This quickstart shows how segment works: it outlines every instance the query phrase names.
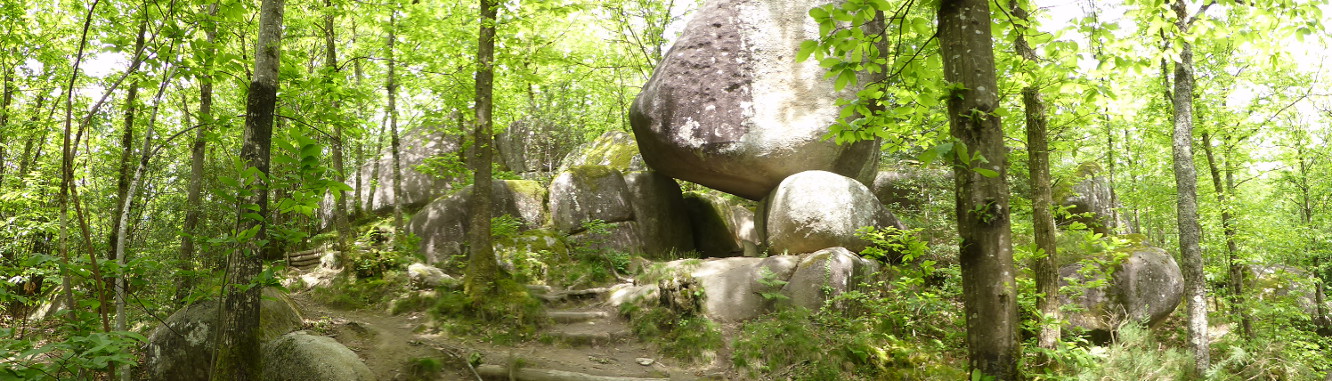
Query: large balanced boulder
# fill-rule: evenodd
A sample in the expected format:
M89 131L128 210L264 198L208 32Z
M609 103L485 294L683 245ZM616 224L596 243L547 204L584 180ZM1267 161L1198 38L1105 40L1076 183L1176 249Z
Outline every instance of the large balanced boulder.
M1079 305L1082 309L1067 316L1070 325L1094 332L1107 333L1114 330L1121 322L1134 321L1154 325L1165 319L1176 308L1183 296L1183 280L1181 271L1175 260L1162 249L1151 247L1137 247L1129 250L1121 262L1105 267L1097 267L1093 264L1071 264L1060 269L1061 288L1074 284L1084 285L1104 278L1108 271L1111 275L1103 287L1087 288L1080 294L1060 293L1061 303Z
M409 232L420 238L419 249L425 257L428 264L440 264L455 256L463 253L463 245L466 241L466 234L469 229L469 205L473 187L469 186L450 196L435 200L413 216L407 226ZM494 217L506 215L514 217L521 222L520 230L533 229L544 225L547 215L545 204L546 189L534 181L520 180L497 180L492 183L492 194L491 212Z
M263 358L262 379L266 381L370 381L375 379L373 374L357 355L345 346L333 339L325 336L312 335L304 331L297 331L282 336L266 343L262 346Z
M756 256L761 239L756 229L754 213L733 202L715 194L700 192L689 192L684 195L684 204L688 214L695 248L705 257Z
M763 217L759 218L763 225L762 234L766 235L766 242L771 253L778 254L782 253L797 254L808 253L831 247L843 247L857 253L868 246L868 241L857 236L857 231L865 226L905 228L879 201L865 185L851 178L825 171L806 171L786 178L764 201L760 211Z
M212 366L214 347L212 335L215 330L218 316L218 303L215 299L197 302L174 313L149 336L144 352L144 360L139 369L138 379L149 380L208 380ZM302 316L292 300L276 289L265 288L261 299L259 337L263 343L298 329L303 325Z
M837 92L816 59L797 63L795 57L802 41L819 38L817 23L807 15L810 8L828 3L820 0L708 0L695 15L630 107L630 121L646 164L666 175L754 200L762 199L785 177L807 170L827 170L870 183L878 160L878 140L839 145L826 137L829 126L838 121L840 109L835 102L840 97L854 97L856 85Z

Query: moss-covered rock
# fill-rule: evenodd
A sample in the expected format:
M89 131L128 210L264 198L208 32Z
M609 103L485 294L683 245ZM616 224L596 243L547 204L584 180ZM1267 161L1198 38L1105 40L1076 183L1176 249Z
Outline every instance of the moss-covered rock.
M623 131L610 131L603 134L593 141L579 147L569 154L561 163L559 167L560 172L567 171L574 167L581 166L604 166L624 172L632 170L641 170L646 168L637 168L633 167L634 158L639 155L638 145L634 137Z
M214 346L211 335L217 329L218 303L215 299L197 302L174 313L149 336L139 378L146 380L208 380L212 366ZM261 302L259 340L266 342L302 327L303 320L299 310L291 299L277 289L265 288Z
M550 186L550 210L554 227L559 231L570 235L583 230L583 224L589 221L620 222L633 220L634 215L628 199L628 187L620 171L606 166L577 166L555 177Z

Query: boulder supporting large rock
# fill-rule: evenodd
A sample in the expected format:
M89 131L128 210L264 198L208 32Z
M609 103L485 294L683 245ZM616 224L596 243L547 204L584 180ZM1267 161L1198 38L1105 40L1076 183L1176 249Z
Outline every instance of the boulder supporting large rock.
M1067 318L1072 326L1099 333L1109 333L1126 321L1137 321L1150 325L1154 325L1165 319L1181 301L1184 289L1181 270L1175 260L1162 249L1151 247L1138 247L1129 250L1127 257L1110 269L1111 277L1103 287L1085 289L1080 295L1065 293L1060 294L1062 304L1073 304L1082 307L1080 311L1069 314ZM1061 288L1068 286L1072 278L1078 285L1104 279L1105 269L1088 268L1084 270L1084 264L1072 264L1060 269Z
M208 380L211 372L214 349L212 334L216 329L218 314L218 301L209 300L197 302L174 313L149 336L144 352L145 356L138 378L146 380L176 381L181 380ZM260 342L266 342L298 329L303 325L303 318L292 300L276 289L265 288L260 308Z
M413 216L407 226L409 232L420 238L419 248L429 264L439 264L447 261L454 256L463 254L463 246L469 226L469 202L473 188L469 186L448 197L439 199L433 202ZM520 230L527 230L542 226L548 218L545 205L546 189L534 181L520 180L492 181L492 205L491 210L493 216L511 215L521 222Z
M262 379L266 381L370 381L375 380L373 373L355 353L334 339L324 336L312 335L304 331L295 331L263 344L263 364Z
M676 256L695 250L695 245L689 217L680 187L675 180L656 172L628 172L624 176L629 193L628 196L638 227L644 254L654 259L663 259L672 254Z
M878 200L865 185L853 179L826 171L805 171L787 178L765 199L760 210L766 215L759 219L764 225L762 232L766 237L767 246L771 253L804 254L831 247L843 247L857 253L868 246L868 241L857 237L857 231L865 226L905 228Z
M763 198L786 177L806 170L827 170L870 183L879 160L878 140L839 145L826 137L828 127L839 119L838 97L854 97L856 85L837 92L816 59L797 63L794 58L802 41L818 38L819 26L808 15L808 10L827 1L799 0L708 0L694 16L630 108L630 121L646 164L666 175L754 200Z
M695 248L705 257L756 256L761 239L755 228L755 218L753 213L743 207L714 194L698 192L689 192L684 195L684 202L690 223Z

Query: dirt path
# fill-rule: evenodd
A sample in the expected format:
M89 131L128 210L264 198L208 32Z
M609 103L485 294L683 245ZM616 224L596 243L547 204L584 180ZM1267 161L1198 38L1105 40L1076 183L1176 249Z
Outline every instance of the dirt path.
M422 334L414 331L430 318L419 312L392 315L376 310L338 310L317 303L305 293L291 295L302 310L311 330L334 338L359 354L379 380L410 380L410 363L415 359L430 358L438 359L445 369L438 379L447 380L477 379L462 358L480 355L482 363L575 372L604 376L679 379L694 379L702 369L681 367L670 359L663 359L651 346L626 335L628 327L612 313L609 318L561 324L543 328L542 332L549 332L546 339L503 346L440 334ZM590 340L566 340L566 334L581 337L592 335ZM641 365L640 359L651 359L648 365ZM597 306L587 306L581 310L596 310Z

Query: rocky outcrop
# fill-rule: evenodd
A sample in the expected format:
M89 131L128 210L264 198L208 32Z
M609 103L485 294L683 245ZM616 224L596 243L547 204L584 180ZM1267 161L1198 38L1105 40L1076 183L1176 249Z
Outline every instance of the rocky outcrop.
M782 289L782 293L789 297L788 302L794 306L815 310L822 308L827 301L867 282L872 275L878 272L880 267L877 262L859 257L847 249L840 247L831 247L803 256L786 284Z
M496 157L507 170L519 175L534 174L547 174L556 172L560 162L574 149L578 138L575 134L569 134L567 128L548 121L528 117L511 123L506 129L495 136Z
M714 194L699 192L689 192L684 195L684 202L692 230L695 248L705 257L756 256L758 252L758 245L761 241L755 226L754 214L745 208Z
M264 344L262 348L264 362L261 378L266 381L370 381L375 380L373 373L355 353L335 340L325 336L312 335L304 331L297 331L282 336Z
M1154 325L1165 319L1179 304L1183 294L1183 282L1181 270L1175 260L1161 248L1139 247L1131 249L1123 260L1109 268L1098 268L1091 264L1073 264L1060 269L1061 288L1069 286L1070 282L1081 285L1104 278L1107 269L1111 275L1105 286L1085 289L1080 295L1061 293L1061 303L1079 305L1083 310L1067 315L1068 321L1073 326L1095 332L1110 332L1123 322L1132 320Z
M469 186L448 197L435 200L413 216L407 226L409 232L420 238L419 248L429 264L439 264L447 261L454 256L463 254L463 243L467 241L466 234L469 229L469 202L473 187ZM520 230L527 230L543 226L548 218L545 205L546 189L534 181L520 180L497 180L492 183L492 215L496 217L506 215L513 216L521 222Z
M808 253L831 247L843 247L856 253L867 247L868 242L857 236L857 231L864 226L906 228L879 201L864 184L850 178L826 171L806 171L786 178L764 201L760 210L764 215L760 220L763 224L762 232L765 236L769 251L775 254L785 253L794 254Z
M144 352L144 359L138 377L145 380L208 380L212 366L213 354L215 346L211 337L216 327L218 315L218 301L208 300L197 302L174 313L149 336ZM276 289L264 289L260 310L260 341L265 342L298 329L304 324L302 317L293 301Z
M1054 187L1054 198L1073 215L1066 218L1061 216L1058 222L1063 226L1076 222L1082 223L1094 232L1109 235L1117 231L1126 234L1136 233L1136 229L1116 213L1116 209L1120 207L1116 202L1109 178L1101 174L1101 167L1094 162L1081 164L1075 176L1076 182L1071 185L1064 184Z
M417 167L427 163L428 158L455 156L460 148L461 137L445 131L443 127L428 126L411 129L401 135L400 161L403 193L399 196L404 206L410 209L422 206L451 189L452 178L438 176L428 170L424 172ZM393 156L386 144L381 154L355 170L347 178L346 183L354 189L347 193L349 213L357 209L353 202L359 193L361 204L359 209L367 213L386 213L392 211L394 199L393 174ZM321 210L327 215L327 221L331 221L332 199L329 195L321 206Z
M414 263L409 265L407 271L410 285L419 289L434 289L440 287L453 287L461 284L461 282L453 277L444 273L442 270L436 267L421 263Z
M655 267L639 279L662 279L677 283L693 283L701 287L704 295L701 301L703 315L716 321L731 322L747 320L778 308L795 306L817 310L824 307L826 301L849 290L862 286L879 271L878 263L858 257L844 248L830 248L815 253L800 255L776 255L764 258L745 257L719 258L705 260L689 259L667 262ZM650 303L659 299L660 289L656 283L646 283L639 286L625 287L613 290L608 301L615 306L625 303Z
M1256 294L1259 299L1268 304L1284 303L1302 312L1319 325L1327 325L1329 317L1321 316L1318 307L1316 291L1316 279L1308 272L1297 267L1282 265L1249 265L1247 282L1246 286ZM1325 301L1324 311L1332 311L1332 304Z
M827 170L869 183L873 178L879 152L877 140L840 145L826 138L828 127L838 120L840 111L835 99L855 95L855 86L837 92L816 60L794 62L801 42L818 37L818 27L807 11L826 2L805 0L710 0L701 7L659 65L630 108L630 121L646 164L663 174L754 200L762 199L785 177L808 170Z

